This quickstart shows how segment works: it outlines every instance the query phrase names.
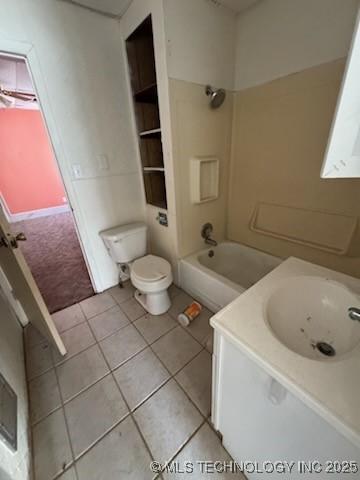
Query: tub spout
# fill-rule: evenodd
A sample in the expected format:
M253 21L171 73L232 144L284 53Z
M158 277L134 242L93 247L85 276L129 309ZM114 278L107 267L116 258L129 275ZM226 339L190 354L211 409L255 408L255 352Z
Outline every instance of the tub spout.
M207 238L205 238L205 243L208 244L212 246L217 246L218 242L213 239L209 237Z
M211 223L207 223L203 225L201 231L201 235L204 240L206 244L208 244L212 246L217 246L217 242L213 239L211 237L213 231L213 227Z

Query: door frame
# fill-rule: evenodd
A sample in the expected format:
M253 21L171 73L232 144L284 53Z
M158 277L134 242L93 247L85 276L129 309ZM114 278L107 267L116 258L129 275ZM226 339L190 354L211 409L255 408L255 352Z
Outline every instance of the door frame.
M25 60L28 71L35 91L43 121L54 156L55 161L62 181L67 199L71 210L77 236L93 289L96 293L102 290L101 278L95 260L91 254L91 244L83 217L82 217L75 191L73 187L66 160L66 156L58 130L55 119L52 113L50 98L47 92L46 84L34 46L27 42L21 42L5 38L0 35L0 54L7 55Z

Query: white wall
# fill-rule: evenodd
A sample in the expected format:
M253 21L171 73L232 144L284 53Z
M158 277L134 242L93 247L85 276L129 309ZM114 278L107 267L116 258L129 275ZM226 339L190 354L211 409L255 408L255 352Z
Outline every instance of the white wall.
M18 448L16 453L14 453L0 441L0 480L27 480L29 477L30 463L30 454L28 436L28 405L26 384L25 369L23 346L23 333L20 325L10 309L0 289L0 372L7 381L18 396Z
M209 222L213 223L215 239L220 240L224 237L227 199L226 190L230 157L232 105L232 95L229 90L233 90L236 22L236 15L227 9L205 0L164 0L164 16L167 53L167 74L170 79L170 95L172 138L172 150L174 174L174 186L176 195L177 247L178 258L205 247L200 233L202 224ZM192 204L190 200L190 158L197 155L218 157L220 161L220 194L217 200L199 205ZM227 89L227 99L223 106L217 110L211 110L205 92L205 84Z
M201 226L208 222L212 223L214 229L213 236L218 241L225 239L228 189L228 173L229 169L232 125L232 114L233 96L232 92L227 91L227 95L222 107L215 110L210 109L208 99L204 93L204 86L182 81L171 79L170 84L170 97L174 163L178 229L178 253L181 258L191 253L205 248L204 240L201 236ZM190 164L192 157L216 157L219 161L219 194L217 199L199 204L195 204L191 202L190 186L192 182Z
M354 25L359 0L264 0L238 17L237 25L235 84L235 90L239 90L264 83L283 76L346 56L348 51Z
M130 99L126 77L124 54L119 22L60 1L38 0L2 0L0 22L0 47L10 41L32 44L32 71L52 138L60 167L75 214L84 248L95 282L96 289L100 291L116 283L117 271L109 257L98 234L101 230L118 224L144 219L144 200L136 154L135 134L130 120ZM80 165L83 178L75 179L72 165ZM103 169L98 160L98 155L107 155L108 168Z
M235 43L236 16L229 10L215 5L205 0L164 0L165 29L166 33L168 73L170 78L202 84L209 84L227 89L233 90Z

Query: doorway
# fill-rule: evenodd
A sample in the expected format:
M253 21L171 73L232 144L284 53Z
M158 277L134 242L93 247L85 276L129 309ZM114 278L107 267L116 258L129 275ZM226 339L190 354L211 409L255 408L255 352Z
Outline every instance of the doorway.
M50 313L63 309L93 295L94 291L79 239L74 218L46 129L26 63L23 58L0 54L0 197L1 205L14 234L23 233L18 243Z

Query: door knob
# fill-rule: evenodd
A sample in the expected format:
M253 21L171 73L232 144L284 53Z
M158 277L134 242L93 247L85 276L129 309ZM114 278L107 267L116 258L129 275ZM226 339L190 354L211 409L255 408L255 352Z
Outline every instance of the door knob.
M0 237L0 247L4 247L8 248L10 246L13 248L18 248L18 241L26 241L27 239L24 233L20 232L14 236L8 234L8 238L5 236Z
M15 235L15 240L18 241L26 241L27 239L24 233L22 232L19 233Z
M0 239L0 247L4 247L8 248L9 247L9 243L8 239L4 236L3 235Z
M25 235L23 232L19 232L19 233L12 237L11 236L10 243L13 249L14 248L18 248L18 242L21 241L25 241L27 240Z

